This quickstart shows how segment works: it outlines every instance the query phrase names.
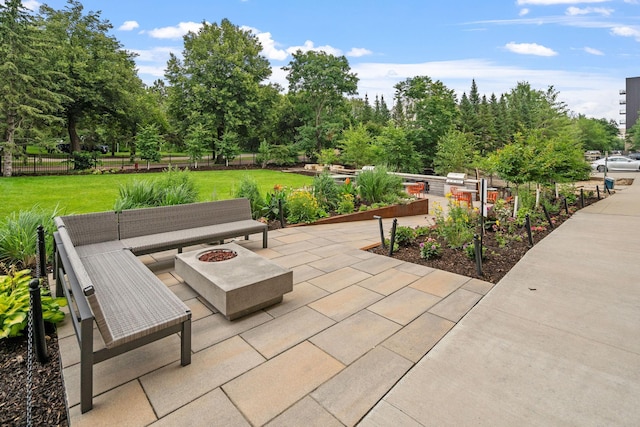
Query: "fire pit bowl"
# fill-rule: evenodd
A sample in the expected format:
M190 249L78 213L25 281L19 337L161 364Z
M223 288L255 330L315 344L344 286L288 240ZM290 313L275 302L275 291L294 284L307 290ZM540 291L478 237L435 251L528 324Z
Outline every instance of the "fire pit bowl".
M204 262L216 262L223 261L235 258L237 256L237 252L233 250L229 249L213 249L203 253L198 256L198 260Z

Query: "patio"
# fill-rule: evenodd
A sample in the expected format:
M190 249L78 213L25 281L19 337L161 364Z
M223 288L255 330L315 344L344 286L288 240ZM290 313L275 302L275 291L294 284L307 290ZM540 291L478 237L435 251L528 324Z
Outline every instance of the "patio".
M283 302L233 321L207 308L175 272L173 262L175 250L143 256L143 260L162 281L191 308L193 315L192 344L192 365L181 367L178 358L179 337L172 336L96 365L94 372L94 410L84 414L79 411L79 349L70 323L66 322L58 330L64 377L72 425L264 425L272 422L279 425L354 425L366 415L383 397L492 287L491 283L396 260L362 251L363 247L379 242L378 221L371 221L280 229L269 232L269 249L263 249L259 236L247 241L239 239L234 242L293 272L294 290L284 296ZM401 224L411 226L426 223L424 215L401 218ZM387 232L391 219L383 221Z

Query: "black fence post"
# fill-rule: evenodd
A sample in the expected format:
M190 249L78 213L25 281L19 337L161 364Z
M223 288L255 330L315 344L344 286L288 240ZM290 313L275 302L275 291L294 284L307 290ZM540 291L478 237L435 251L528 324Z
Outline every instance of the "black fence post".
M532 247L533 245L532 231L531 228L530 215L528 214L526 214L525 219L525 224L528 236L529 246ZM566 203L566 198L565 201Z
M548 211L544 205L542 205L542 207L543 211L551 229L553 229L554 228L551 217Z
M599 200L601 199L599 187L600 186L596 185L597 199Z
M482 244L478 234L474 234L474 238L473 238L475 258L476 264L476 268L478 276L482 277Z
M389 256L392 256L395 242L395 237L397 224L397 220L395 217L393 220L391 232L390 241L389 252Z
M31 308L30 306L33 331L33 338L37 356L37 360L42 364L48 362L48 352L46 344L40 292L40 282L38 278L35 278L30 281L29 285Z
M38 255L39 257L39 271L40 277L46 277L46 253L45 248L44 229L42 225L37 226Z
M378 220L379 225L379 229L381 242L382 247L385 248L384 235L382 219L382 217L375 214L373 218Z
M285 228L284 219L283 207L282 203L282 199L278 199L278 205L279 219L281 226L281 228Z
M564 199L564 206L565 212L568 216L569 212L567 199L565 196Z
M584 208L585 203L584 198L584 189L582 188L581 187L580 192L581 208Z

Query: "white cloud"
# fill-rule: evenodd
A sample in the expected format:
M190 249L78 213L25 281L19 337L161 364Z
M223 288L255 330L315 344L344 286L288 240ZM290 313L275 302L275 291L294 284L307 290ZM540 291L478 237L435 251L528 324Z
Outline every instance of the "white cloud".
M174 53L176 55L181 56L182 47L172 47L168 46L164 47L159 46L151 49L141 50L130 50L137 55L136 60L138 62L158 62L166 64L169 58L170 53Z
M247 26L241 26L240 28L245 31L250 31L257 37L261 44L263 49L262 52L269 60L276 60L281 61L286 59L288 55L286 51L282 49L278 49L277 47L279 44L274 41L270 32L262 32L255 28Z
M519 5L540 5L544 6L551 5L574 4L589 3L601 3L608 2L611 0L518 0L517 3Z
M520 10L519 15L520 16L526 16L528 13L529 15L530 9L526 8L524 8Z
M594 55L601 56L605 55L604 54L603 52L597 49L589 47L584 47L583 50L587 53Z
M591 7L583 8L574 7L570 7L566 9L566 14L572 16L583 15L596 14L604 16L610 16L614 11L614 9L606 8L595 8Z
M33 0L26 0L22 2L22 4L25 8L33 11L37 11L41 5L42 4L37 1Z
M624 37L632 37L636 38L637 41L640 41L640 29L633 27L623 26L619 26L617 27L613 27L610 32L614 35Z
M526 55L545 56L549 57L552 56L556 56L558 52L556 52L550 48L534 43L520 43L510 42L505 45L506 49L514 53Z
M353 57L360 57L364 56L371 55L373 52L365 48L353 48L348 52L347 52L346 56Z
M123 31L131 31L137 28L139 28L139 25L137 21L125 21L118 29L118 30Z
M151 30L147 32L151 37L161 39L179 39L189 32L198 32L202 26L202 23L190 22L180 22L177 26L173 26L158 28Z
M299 50L303 52L312 51L323 51L328 54L336 56L341 56L342 52L341 50L328 45L315 47L312 41L307 40L302 46L291 46L285 50L290 54L296 53Z

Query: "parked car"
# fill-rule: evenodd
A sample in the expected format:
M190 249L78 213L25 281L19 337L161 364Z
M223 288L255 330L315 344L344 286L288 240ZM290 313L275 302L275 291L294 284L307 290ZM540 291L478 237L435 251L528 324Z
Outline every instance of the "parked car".
M81 149L84 151L97 151L103 154L107 154L109 151L109 147L106 145L100 145L102 144L97 145L89 146L82 144ZM57 150L67 153L71 153L71 145L68 143L60 143L56 145Z
M640 171L640 160L635 160L628 157L622 156L609 156L611 157L599 159L591 163L592 170L597 170L598 172L613 171Z
M626 156L634 160L640 160L640 153L638 152L633 152L635 153L630 153Z

